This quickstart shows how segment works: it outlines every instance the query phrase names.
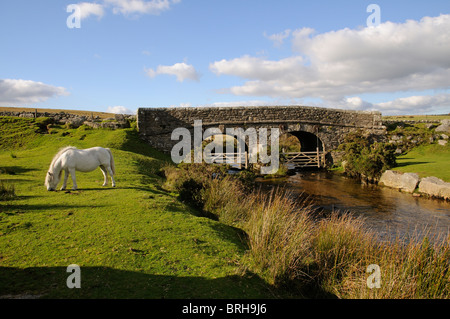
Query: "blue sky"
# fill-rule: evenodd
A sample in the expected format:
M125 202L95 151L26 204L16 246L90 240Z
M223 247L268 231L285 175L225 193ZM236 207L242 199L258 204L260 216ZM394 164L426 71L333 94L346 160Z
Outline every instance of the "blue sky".
M262 105L306 105L361 110L378 110L385 114L441 114L450 112L450 2L446 0L412 1L348 1L188 0L99 0L94 1L32 0L1 0L0 5L0 105L90 110L96 111L133 112L139 107ZM73 12L67 12L67 5L77 4L81 10L80 28L68 28L67 20ZM367 27L367 18L373 13L365 11L372 2L380 7L380 25Z

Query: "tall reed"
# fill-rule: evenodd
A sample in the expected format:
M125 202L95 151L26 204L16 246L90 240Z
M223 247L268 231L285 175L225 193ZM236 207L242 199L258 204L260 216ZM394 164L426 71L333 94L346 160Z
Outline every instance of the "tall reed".
M308 209L301 207L290 199L284 190L280 189L276 189L267 194L261 192L257 192L251 195L249 200L253 202L253 208L249 213L249 217L245 227L248 237L250 248L248 252L252 265L257 272L261 274L272 284L282 284L298 277L311 256L310 248L313 228Z
M314 211L306 201L297 201L292 194L282 189L274 189L269 192L249 189L235 176L228 176L219 168L207 168L202 164L185 166L181 168L167 167L165 171L167 180L166 184L178 191L183 198L192 200L200 209L216 215L220 221L240 228L246 232L247 236L246 242L249 248L243 259L244 266L256 273L268 282L276 286L313 287L320 297L332 295L339 298L450 298L450 236L432 244L426 236L421 240L382 242L378 240L376 234L365 228L364 221L347 214L336 212L324 218L314 218ZM380 270L380 288L368 286L369 274L367 270L369 265L377 265ZM303 292L292 292L296 296L302 296Z

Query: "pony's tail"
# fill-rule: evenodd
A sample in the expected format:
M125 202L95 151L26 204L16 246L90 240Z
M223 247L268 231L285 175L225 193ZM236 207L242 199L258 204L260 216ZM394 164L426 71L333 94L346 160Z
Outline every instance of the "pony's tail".
M107 149L110 155L110 166L113 174L115 175L116 171L115 170L115 164L113 156L111 151L108 147Z

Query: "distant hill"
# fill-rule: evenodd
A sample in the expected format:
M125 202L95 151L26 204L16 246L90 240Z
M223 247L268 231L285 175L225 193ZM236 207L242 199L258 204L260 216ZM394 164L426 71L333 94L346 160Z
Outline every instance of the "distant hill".
M114 113L100 112L91 111L79 110L55 109L32 108L18 107L0 107L0 112L33 112L36 110L41 113L45 112L52 113L58 113L62 112L67 113L79 115L89 116L93 115L94 116L98 116L102 119L114 117Z

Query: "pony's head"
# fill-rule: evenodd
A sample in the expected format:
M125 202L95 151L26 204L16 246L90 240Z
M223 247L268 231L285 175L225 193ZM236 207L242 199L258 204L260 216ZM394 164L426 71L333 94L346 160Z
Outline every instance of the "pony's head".
M49 171L48 170L45 181L45 185L48 191L55 191L58 184L60 179L61 173L56 175L53 173Z
M63 153L71 149L75 149L75 147L70 146L60 149L58 152L53 158L46 176L45 181L45 185L48 191L52 191L56 190L56 188L61 178L61 174L62 172L60 168L55 167L58 160Z

